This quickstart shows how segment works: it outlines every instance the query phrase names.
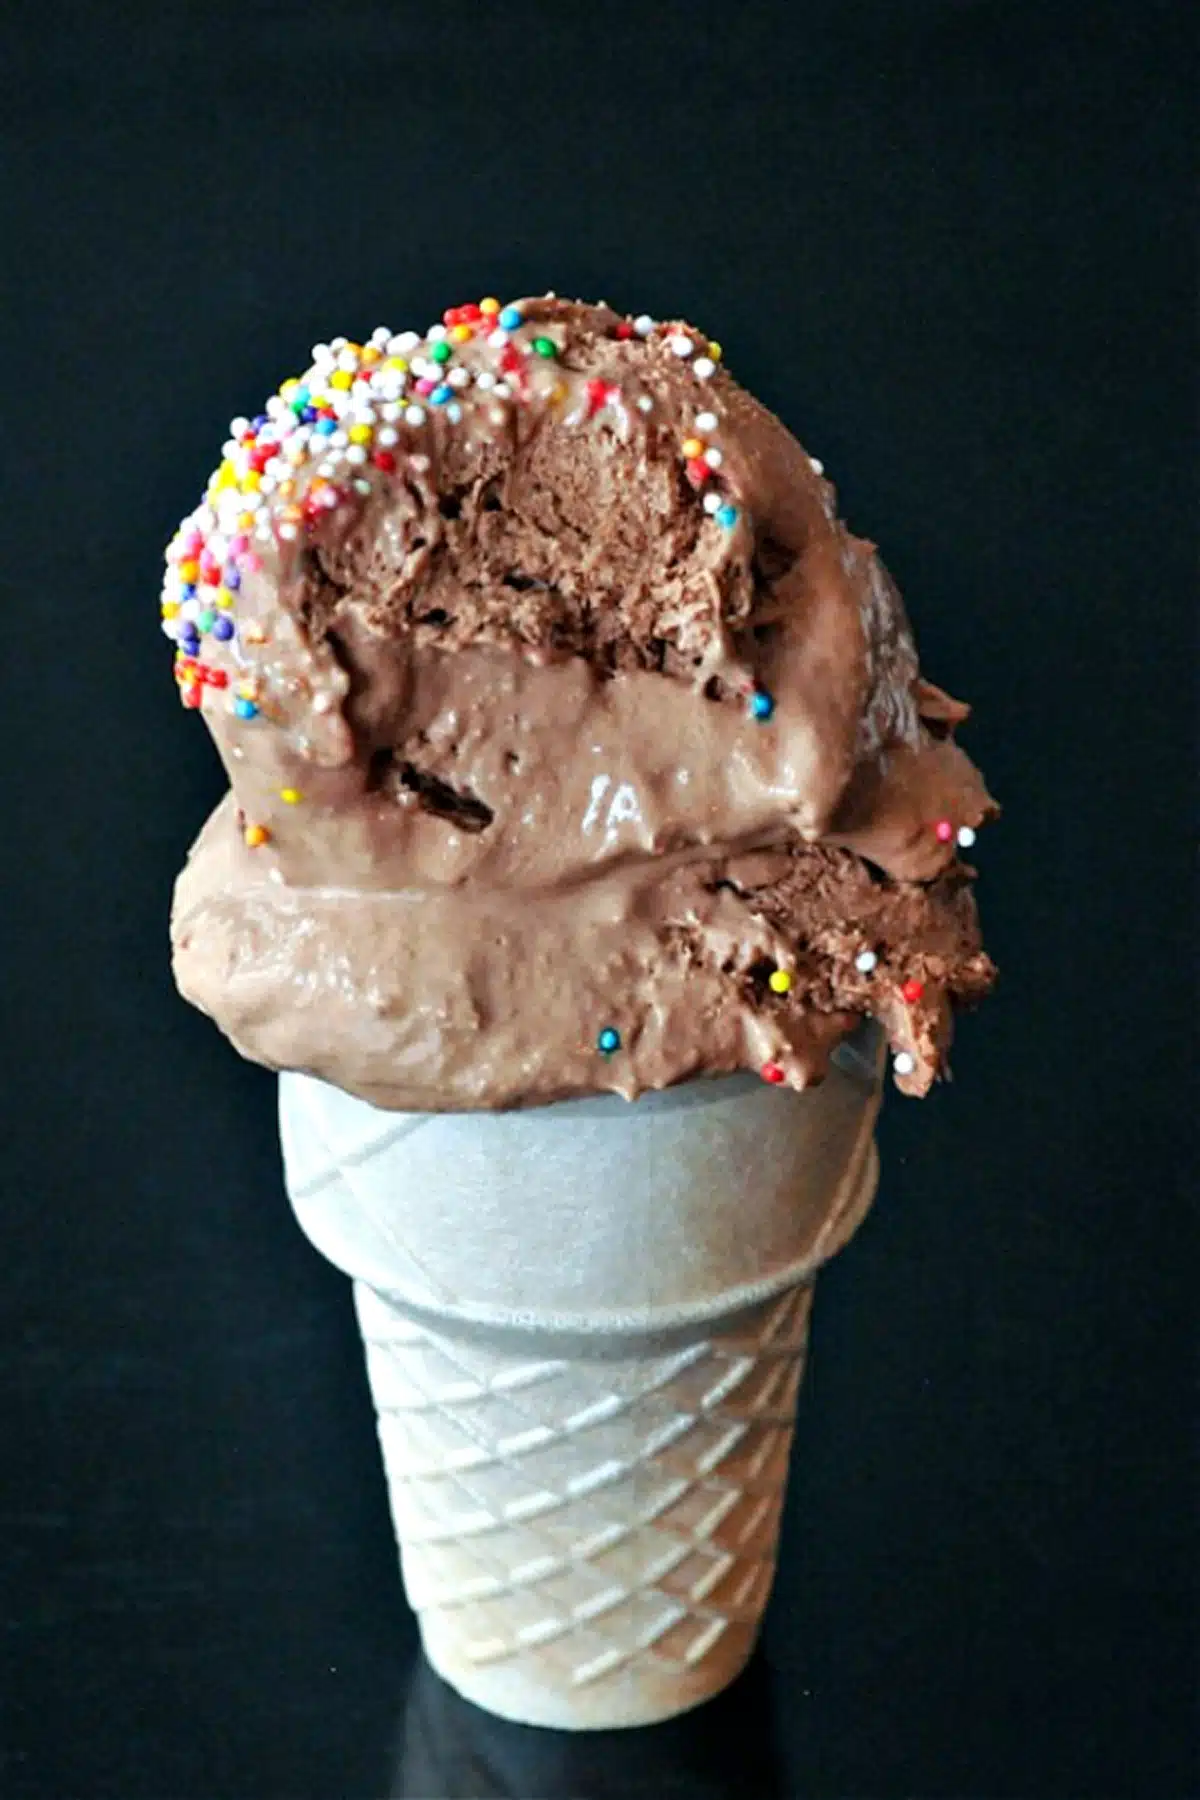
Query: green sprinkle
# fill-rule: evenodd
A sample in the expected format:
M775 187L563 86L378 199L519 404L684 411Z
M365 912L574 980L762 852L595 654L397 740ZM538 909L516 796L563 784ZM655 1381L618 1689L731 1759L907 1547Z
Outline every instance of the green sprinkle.
M451 359L452 351L450 345L442 341L438 341L430 348L429 355L432 360L443 364Z
M551 359L556 357L558 352L557 346L553 340L547 337L542 336L535 338L532 342L532 349L538 355L544 358Z

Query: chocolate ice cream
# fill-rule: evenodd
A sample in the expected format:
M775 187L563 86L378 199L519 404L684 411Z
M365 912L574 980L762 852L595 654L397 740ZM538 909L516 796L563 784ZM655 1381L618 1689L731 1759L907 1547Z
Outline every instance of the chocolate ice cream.
M953 1008L983 996L995 974L981 948L969 867L959 856L996 807L953 735L968 710L922 678L903 606L875 551L837 520L834 491L800 445L724 371L719 348L693 327L550 298L455 307L423 337L380 329L363 346L336 338L252 420L234 420L220 469L168 550L162 609L184 704L203 712L232 788L204 829L178 882L172 926L177 983L247 1055L272 1067L306 1070L380 1106L424 1111L510 1107L608 1089L627 1095L741 1067L804 1088L865 1014L885 1025L900 1087L923 1094L945 1066Z

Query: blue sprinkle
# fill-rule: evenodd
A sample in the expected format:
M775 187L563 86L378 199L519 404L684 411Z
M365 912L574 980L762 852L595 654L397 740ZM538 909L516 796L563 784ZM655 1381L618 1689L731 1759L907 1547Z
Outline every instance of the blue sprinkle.
M603 1055L610 1055L619 1049L621 1044L620 1032L611 1026L601 1029L597 1039L597 1046Z
M317 417L317 409L307 404L301 411L299 415L300 421L305 424L311 424Z
M522 315L518 307L510 305L503 308L498 315L498 324L503 330L512 331L519 327L522 322Z
M239 570L231 565L226 571L224 577L225 586L231 591L235 592L239 590L241 585L241 578Z
M212 633L215 638L221 641L228 641L234 635L234 626L232 620L223 615L217 617L212 628Z
M185 601L195 598L197 591L196 585L192 583L181 583L180 588L180 593L181 599Z
M255 433L259 432L268 422L268 414L261 413L252 419L251 426Z
M775 700L767 691L757 689L751 697L750 710L754 718L761 721L768 721L775 711Z
M257 715L258 709L254 702L248 699L239 697L235 700L234 711L239 718L248 720L253 718Z
M718 523L727 529L732 527L736 522L738 517L737 509L733 505L726 503L717 509L715 516Z
M453 390L447 383L441 383L429 394L429 401L431 405L438 406L444 405L450 400Z
M337 428L336 420L329 418L320 418L314 428L314 435L320 435L324 436L331 435Z

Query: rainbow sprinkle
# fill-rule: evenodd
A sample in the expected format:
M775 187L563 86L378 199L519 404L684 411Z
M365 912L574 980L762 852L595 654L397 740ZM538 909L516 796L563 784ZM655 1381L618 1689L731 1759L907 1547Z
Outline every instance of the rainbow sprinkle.
M609 333L635 352L622 381L584 377L563 361L571 323L534 304L503 303L491 297L449 309L424 334L379 327L362 343L339 337L313 347L307 371L284 381L258 415L235 418L201 505L182 521L167 550L160 609L162 630L175 646L175 675L182 704L193 711L220 702L231 722L257 729L286 711L269 658L275 590L294 573L306 550L330 532L343 532L380 487L430 466L431 429L452 430L472 420L489 430L503 425L514 409L545 405L568 428L603 418L626 437L636 414L652 414L656 402L639 379L640 345L658 346L697 387L694 409L678 445L684 476L715 528L730 531L740 515L727 483L719 414L706 391L720 360L721 347L688 325L659 323L646 314L616 320Z

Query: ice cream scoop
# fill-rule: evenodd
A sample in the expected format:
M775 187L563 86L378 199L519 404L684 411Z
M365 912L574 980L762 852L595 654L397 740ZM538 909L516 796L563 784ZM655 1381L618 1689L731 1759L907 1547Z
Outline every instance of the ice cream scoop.
M172 926L177 983L247 1055L276 1068L309 1072L381 1107L429 1112L514 1107L612 1090L630 1097L696 1076L747 1069L799 1089L822 1078L832 1051L869 1014L885 1027L900 1087L921 1094L944 1067L953 1011L991 986L963 851L996 807L953 735L967 710L921 677L905 610L874 549L838 521L833 487L793 437L726 373L719 347L697 329L550 297L454 307L424 335L378 330L363 344L334 339L252 419L236 419L204 500L169 546L162 609L184 705L202 712L228 771L232 791L207 824L178 883Z

